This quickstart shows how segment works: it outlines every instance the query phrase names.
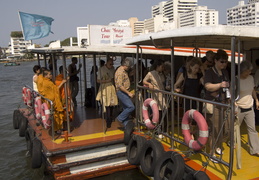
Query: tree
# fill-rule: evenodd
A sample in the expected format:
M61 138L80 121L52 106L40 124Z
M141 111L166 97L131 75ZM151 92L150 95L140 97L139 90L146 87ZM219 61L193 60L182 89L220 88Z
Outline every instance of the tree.
M62 41L61 42L61 46L70 46L70 38L68 38ZM72 42L75 43L77 42L77 37L72 37Z
M12 31L10 36L12 37L21 38L23 37L23 35L22 31Z
M23 57L21 58L26 59L33 59L34 58L34 54L32 53L25 53Z
M35 48L41 48L41 45L39 44L35 44Z

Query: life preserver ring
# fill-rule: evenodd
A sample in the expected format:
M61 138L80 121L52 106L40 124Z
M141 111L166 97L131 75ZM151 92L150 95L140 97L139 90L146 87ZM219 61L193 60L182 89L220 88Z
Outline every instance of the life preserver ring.
M34 105L35 111L36 119L40 120L41 116L41 112L42 106L41 108L42 104L41 97L39 96L35 98Z
M25 87L24 86L22 90L23 96L23 98L24 104L31 107L32 105L32 100L31 102L32 97L31 90L29 88Z
M153 129L157 126L156 125L159 121L159 112L158 108L157 103L156 101L150 98L149 98L145 100L143 104L142 111L143 117L145 124L146 125L148 129ZM152 120L152 122L149 118L148 110L148 106L150 106L152 110L153 115Z
M28 88L27 87L23 87L22 89L22 93L23 97L22 95L24 103L26 106L27 104L27 90Z
M203 148L206 143L208 139L209 132L208 131L208 126L206 121L202 114L198 111L193 109L189 110L184 114L182 121L182 132L184 136L185 143L191 148L197 151ZM192 137L190 133L190 120L193 119L197 122L197 123L199 130L199 136L197 140L192 139Z
M43 125L45 129L49 129L51 126L50 115L50 111L48 107L47 103L42 103L41 108L41 116Z
M164 152L159 159L156 164L154 172L154 179L159 180L165 179L176 180L183 179L183 178L185 171L185 163L183 158L179 153L172 151L166 151L168 152Z
M140 162L141 168L145 175L149 176L153 176L154 174L155 167L157 162L160 158L163 153L164 153L164 149L162 145L158 140L154 139L147 140L143 147L141 151L142 151Z
M126 150L127 155L127 159L130 164L135 165L139 165L140 161L140 160L142 149L145 143L146 139L144 137L137 135L133 135L127 147L127 152Z
M28 87L26 93L27 96L26 97L27 106L30 106L31 108L32 104L32 96L31 91Z

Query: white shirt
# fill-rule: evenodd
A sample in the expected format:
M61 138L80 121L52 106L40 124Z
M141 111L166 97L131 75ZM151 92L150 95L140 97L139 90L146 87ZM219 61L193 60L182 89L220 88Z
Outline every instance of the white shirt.
M253 100L252 93L254 89L254 81L253 76L249 75L246 79L241 79L240 77L240 99L236 102L238 105L240 107L245 109L250 108L253 106Z

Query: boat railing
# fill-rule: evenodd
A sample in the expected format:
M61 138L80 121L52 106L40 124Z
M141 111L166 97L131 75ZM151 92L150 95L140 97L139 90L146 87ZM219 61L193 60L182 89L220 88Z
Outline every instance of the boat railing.
M25 87L30 89L31 93L32 101L32 105L31 107L35 117L36 117L35 108L35 98L39 96L40 96L42 100L43 99L44 102L48 102L48 103L50 106L50 116L49 116L51 123L51 128L52 140L54 140L54 107L53 103L50 99L46 98L38 92L34 90L34 89L27 85L24 85ZM42 121L42 117L39 122L44 128Z
M197 98L174 92L150 89L144 86L138 85L136 95L138 99L136 102L136 109L140 109L143 107L143 103L147 98L151 98L157 101L158 106L162 107L159 113L159 122L156 127L152 130L148 129L145 125L143 117L142 111L137 111L136 116L137 126L137 130L143 132L147 135L157 138L170 144L170 148L176 151L180 151L184 156L189 157L196 154L203 154L204 156L201 163L205 168L211 163L210 158L226 166L226 168L230 167L230 159L228 159L230 156L230 151L224 151L224 155L219 153L221 156L212 156L218 147L223 151L223 146L225 149L227 144L224 145L222 141L223 137L230 137L232 133L227 134L230 130L230 105L218 102L205 100L206 99ZM185 141L182 132L182 120L185 113L190 109L194 109L200 112L203 116L206 121L202 123L207 123L210 132L207 143L204 147L197 151L193 150ZM204 107L209 103L213 105L213 110L218 111L219 119L218 125L214 119L208 120L213 117L204 111ZM193 120L190 124L190 132L193 138L197 141L200 132L196 122ZM224 143L226 143L231 139L227 139ZM152 114L150 111L149 116ZM152 120L152 117L149 118Z

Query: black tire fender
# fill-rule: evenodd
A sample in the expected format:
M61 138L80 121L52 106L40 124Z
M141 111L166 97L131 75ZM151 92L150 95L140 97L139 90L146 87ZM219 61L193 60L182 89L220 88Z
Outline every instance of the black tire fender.
M164 149L162 145L158 140L154 139L147 140L142 150L142 152L140 162L141 168L144 174L148 176L153 176L154 174L155 166L157 162L163 153L164 151Z
M195 171L193 174L193 179L196 180L210 180L209 176L203 171Z
M39 139L35 138L34 138L32 142L32 153L31 166L33 169L40 168L42 163L42 145Z
M28 124L27 118L22 115L21 120L20 118L19 129L19 135L20 137L24 137L25 135L25 134Z
M14 110L13 115L13 128L15 129L19 129L19 125L21 116L23 116L19 109L15 109L17 110Z
M126 126L125 128L124 135L124 144L127 145L128 145L130 140L132 136L132 132L133 134L135 124L131 121L129 121Z
M164 152L158 161L155 167L154 175L154 179L158 180L162 180L166 178L170 180L174 180L183 179L185 168L185 163L183 158L179 153L172 151L166 151L168 152Z
M129 143L127 147L127 151L126 151L128 162L133 165L139 165L140 161L141 151L142 153L143 145L145 144L146 140L144 137L137 135L133 135L129 142Z
M27 149L30 155L32 155L32 151L33 143L32 142L35 137L35 131L29 127L26 129L25 136L25 137L27 145Z

